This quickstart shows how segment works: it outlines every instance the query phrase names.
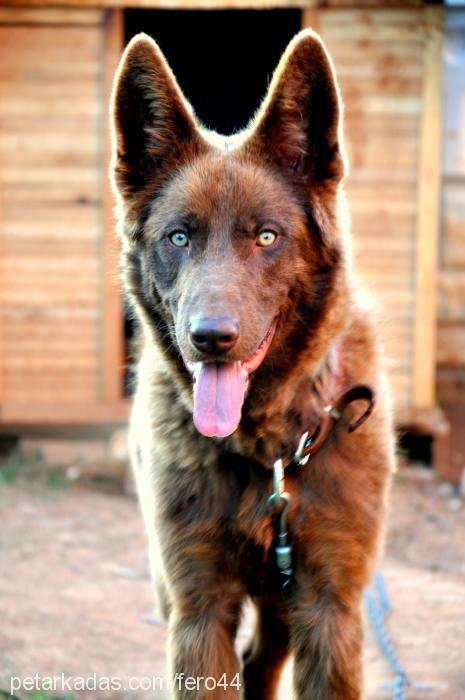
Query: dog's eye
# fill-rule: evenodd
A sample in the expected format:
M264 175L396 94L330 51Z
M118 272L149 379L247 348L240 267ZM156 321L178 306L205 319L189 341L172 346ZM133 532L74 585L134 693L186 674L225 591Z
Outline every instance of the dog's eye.
M269 247L276 241L277 235L271 231L265 230L260 233L257 238L256 244L261 247Z
M184 232L179 230L172 233L169 237L171 242L177 247L184 247L188 246L189 242L188 235Z

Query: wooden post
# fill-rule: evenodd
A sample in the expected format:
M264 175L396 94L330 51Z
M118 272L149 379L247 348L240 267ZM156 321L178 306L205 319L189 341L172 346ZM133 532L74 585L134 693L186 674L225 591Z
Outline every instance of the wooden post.
M309 28L318 31L318 7L315 5L304 8L302 11L302 29Z
M106 11L103 38L103 127L102 131L103 145L103 206L102 293L103 319L101 365L101 401L108 404L122 401L124 356L124 322L123 307L119 281L119 243L115 232L114 207L114 200L108 177L111 154L111 141L109 111L110 100L114 74L120 59L124 43L123 14L119 8Z
M440 188L440 150L442 95L442 49L443 15L442 8L435 6L425 7L425 37L423 87L423 96L419 150L418 191L417 198L415 308L413 364L413 404L415 408L432 408L435 403L436 346L436 329L437 317L436 308L437 286L439 210Z
M5 393L4 389L5 385L5 347L4 336L5 308L4 301L5 303L4 264L4 218L5 204L3 192L1 166L2 158L2 154L0 149L0 307L1 311L0 318L0 422L2 417L4 406ZM0 51L0 62L2 57Z

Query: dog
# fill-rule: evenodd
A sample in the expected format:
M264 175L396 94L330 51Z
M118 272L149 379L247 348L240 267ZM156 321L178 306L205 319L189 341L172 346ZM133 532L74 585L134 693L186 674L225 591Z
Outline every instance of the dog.
M196 119L160 49L150 37L140 33L127 45L115 78L112 105L113 143L112 180L116 195L124 287L140 326L141 346L130 426L131 457L150 547L150 557L159 605L168 623L168 657L173 699L274 700L283 666L291 653L294 660L294 690L297 700L359 700L363 692L361 599L379 553L394 453L389 401L370 312L352 273L343 189L346 166L342 138L341 101L331 60L318 34L305 29L290 42L271 80L267 96L247 129L227 138L207 130ZM235 652L235 637L245 600L252 598L257 610L256 631L241 662ZM370 419L355 421L367 399L372 407Z

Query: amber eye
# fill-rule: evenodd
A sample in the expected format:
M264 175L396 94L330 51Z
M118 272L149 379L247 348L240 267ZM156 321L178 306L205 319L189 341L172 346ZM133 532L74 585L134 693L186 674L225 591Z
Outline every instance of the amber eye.
M170 234L169 238L172 243L177 247L187 247L189 244L189 239L187 234L184 231L178 230Z
M269 247L276 241L277 235L271 231L265 230L260 233L257 238L256 244L261 247Z

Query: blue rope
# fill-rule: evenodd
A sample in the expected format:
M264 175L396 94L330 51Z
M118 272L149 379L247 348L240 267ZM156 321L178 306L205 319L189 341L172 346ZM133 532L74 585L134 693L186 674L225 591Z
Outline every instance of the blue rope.
M392 608L381 572L377 571L374 577L374 590L365 589L364 595L365 601L377 639L394 675L393 681L389 683L384 683L379 688L383 690L392 690L392 700L405 700L406 696L406 690L410 688L421 691L429 691L433 689L431 685L424 684L420 684L412 682L407 673L398 660L392 641L383 624L386 616Z

